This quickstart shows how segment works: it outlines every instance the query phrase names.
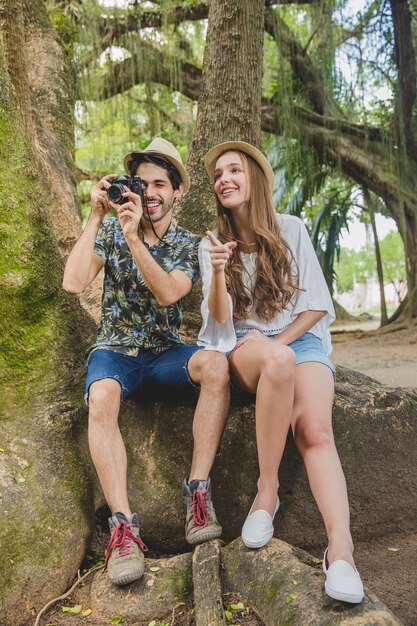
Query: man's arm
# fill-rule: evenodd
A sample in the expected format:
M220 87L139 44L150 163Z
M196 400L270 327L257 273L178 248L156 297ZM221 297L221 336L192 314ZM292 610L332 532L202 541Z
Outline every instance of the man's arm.
M164 307L167 307L181 299L191 291L192 285L192 281L183 271L175 269L168 273L156 262L144 244L136 234L128 237L125 236L133 257L140 271L142 278L160 305Z
M140 222L143 212L140 197L126 188L123 195L128 198L128 202L120 206L112 205L117 210L123 234L138 268L144 281L160 305L166 308L191 292L192 282L185 272L175 269L168 273L157 263L138 235Z
M104 265L104 261L101 257L94 253L94 246L97 235L103 219L110 208L107 196L106 190L110 185L108 180L115 175L108 175L102 179L93 188L91 194L91 212L86 226L81 236L70 253L65 267L63 281L63 288L70 293L82 293L97 275Z

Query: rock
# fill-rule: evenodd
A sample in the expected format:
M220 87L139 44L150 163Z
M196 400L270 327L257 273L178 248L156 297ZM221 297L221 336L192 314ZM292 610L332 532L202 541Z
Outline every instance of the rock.
M389 609L370 591L366 589L365 598L361 604L353 605L332 600L324 592L324 575L319 562L307 553L274 538L266 547L258 550L248 550L239 539L220 549L219 541L209 542L195 548L191 580L191 553L166 559L147 560L144 579L124 588L119 588L111 584L102 573L95 574L88 597L88 589L80 590L76 601L92 608L94 617L107 622L115 615L131 620L138 624L148 624L150 620L165 620L171 616L175 606L192 600L194 588L196 626L220 626L225 623L222 604L222 592L238 592L244 604L252 607L267 626L285 625L300 626L310 625L327 626L401 626L399 622ZM160 567L157 572L151 572L150 567ZM221 570L221 583L217 576Z
M146 559L145 575L142 579L124 587L118 587L112 584L102 572L95 574L91 585L89 603L96 620L102 618L107 623L115 614L123 619L131 619L138 623L148 623L154 619L164 620L172 615L173 607L180 603L187 602L192 599L192 555L188 553L165 559ZM160 569L152 571L151 567Z
M416 482L416 442L417 394L410 390L388 388L365 376L340 368L338 374L334 412L335 437L347 481L351 508L353 539L367 540L393 532L413 533L417 517ZM154 403L126 402L122 408L121 426L127 447L129 460L129 491L133 508L139 512L144 539L151 547L168 552L185 550L184 521L180 492L182 477L187 474L191 462L193 402L162 402ZM255 434L254 405L232 407L212 473L214 503L219 520L223 527L223 540L231 541L240 535L242 525L256 493L256 481L258 473ZM289 436L280 474L281 485L280 490L281 506L275 520L275 536L321 555L326 545L326 538L321 517L311 494L305 470L291 436ZM97 497L97 506L103 500Z
M371 591L367 590L362 604L353 605L333 600L324 593L324 576L320 563L309 554L274 538L266 547L258 550L248 550L239 538L227 546L222 551L222 582L224 591L238 591L244 599L258 614L267 626L285 625L298 626L312 625L323 626L392 626L401 624L388 608Z

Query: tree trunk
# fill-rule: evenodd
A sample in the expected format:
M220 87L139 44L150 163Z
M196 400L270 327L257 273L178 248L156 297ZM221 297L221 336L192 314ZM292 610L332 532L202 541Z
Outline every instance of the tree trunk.
M70 381L81 385L82 351L88 337L89 322L76 301L65 296L61 288L62 263L51 222L48 204L51 198L51 188L38 152L39 143L28 130L31 113L24 85L29 83L27 75L15 77L15 85L10 79L10 72L25 71L26 40L16 39L15 44L23 55L12 63L3 43L26 34L18 22L27 9L20 0L13 4L17 25L7 17L6 0L0 0L0 80L2 87L0 91L0 180L2 251L0 258L1 345L0 374L2 385L0 404L2 426L0 464L0 543L1 547L0 582L0 606L1 622L10 625L23 624L32 613L34 606L63 591L78 570L92 526L94 513L86 479L88 472L78 457L74 436L76 423L80 418L81 393L74 399ZM34 11L44 12L43 2L39 0L32 3ZM54 102L57 94L50 90L43 98ZM62 183L70 187L71 181L65 179L66 171L60 170ZM54 134L47 139L50 147L54 142ZM61 138L55 135L56 152ZM33 47L31 58L37 55Z
M263 52L263 32L264 0L213 0L210 5L209 20L204 57L202 83L200 93L196 127L187 166L192 176L192 186L182 206L181 221L191 230L200 233L213 225L214 207L213 195L204 165L204 154L215 144L228 140L245 140L259 147L261 143L261 107Z
M363 190L365 205L369 214L373 237L375 252L376 264L380 295L381 326L388 324L388 318L386 304L382 261L381 256L378 236L375 219L375 215L373 210L371 198L368 191L365 187Z

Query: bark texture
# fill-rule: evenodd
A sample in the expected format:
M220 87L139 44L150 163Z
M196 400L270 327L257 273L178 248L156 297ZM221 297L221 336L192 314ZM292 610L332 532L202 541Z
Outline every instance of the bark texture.
M212 0L209 11L209 24L207 33L196 127L187 166L192 175L193 184L182 205L181 216L182 223L192 231L203 234L205 229L212 226L214 213L212 192L204 166L204 156L209 148L223 141L230 140L245 140L257 146L261 144L261 107L263 52L263 26L264 4L263 0Z
M19 626L33 614L34 608L63 590L76 573L86 548L94 517L87 471L80 463L74 447L74 425L81 414L72 396L70 383L81 370L81 351L88 337L89 323L76 302L64 296L61 287L61 259L51 223L48 201L52 191L39 152L39 145L30 129L31 109L24 87L28 82L27 76L20 76L11 81L11 72L25 71L24 44L21 59L12 59L10 42L15 26L7 17L8 3L1 1L0 6L0 80L2 87L0 94L0 210L1 214L0 303L2 312L0 326L0 375L2 382L0 405L2 427L0 462L0 541L2 558L0 564L0 614L2 623ZM23 36L19 21L28 8L18 0L14 5L18 23L14 32ZM43 2L34 2L32 8L44 12ZM55 98L53 92L42 96ZM61 171L62 181L66 173Z

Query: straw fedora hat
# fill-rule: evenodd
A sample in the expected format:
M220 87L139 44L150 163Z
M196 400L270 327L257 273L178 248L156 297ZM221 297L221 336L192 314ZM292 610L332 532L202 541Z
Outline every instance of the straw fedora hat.
M205 156L205 165L211 181L214 182L215 163L220 155L227 151L231 151L238 150L252 157L259 165L266 176L271 193L273 192L275 183L275 175L269 162L262 152L247 142L241 141L228 141L219 144L210 149Z
M130 163L138 156L146 154L150 156L153 154L162 156L170 162L177 170L184 186L184 192L187 192L190 186L190 181L188 175L182 162L181 156L177 149L168 141L160 137L156 137L152 141L143 151L135 151L127 154L124 158L123 162L125 170L130 175Z

